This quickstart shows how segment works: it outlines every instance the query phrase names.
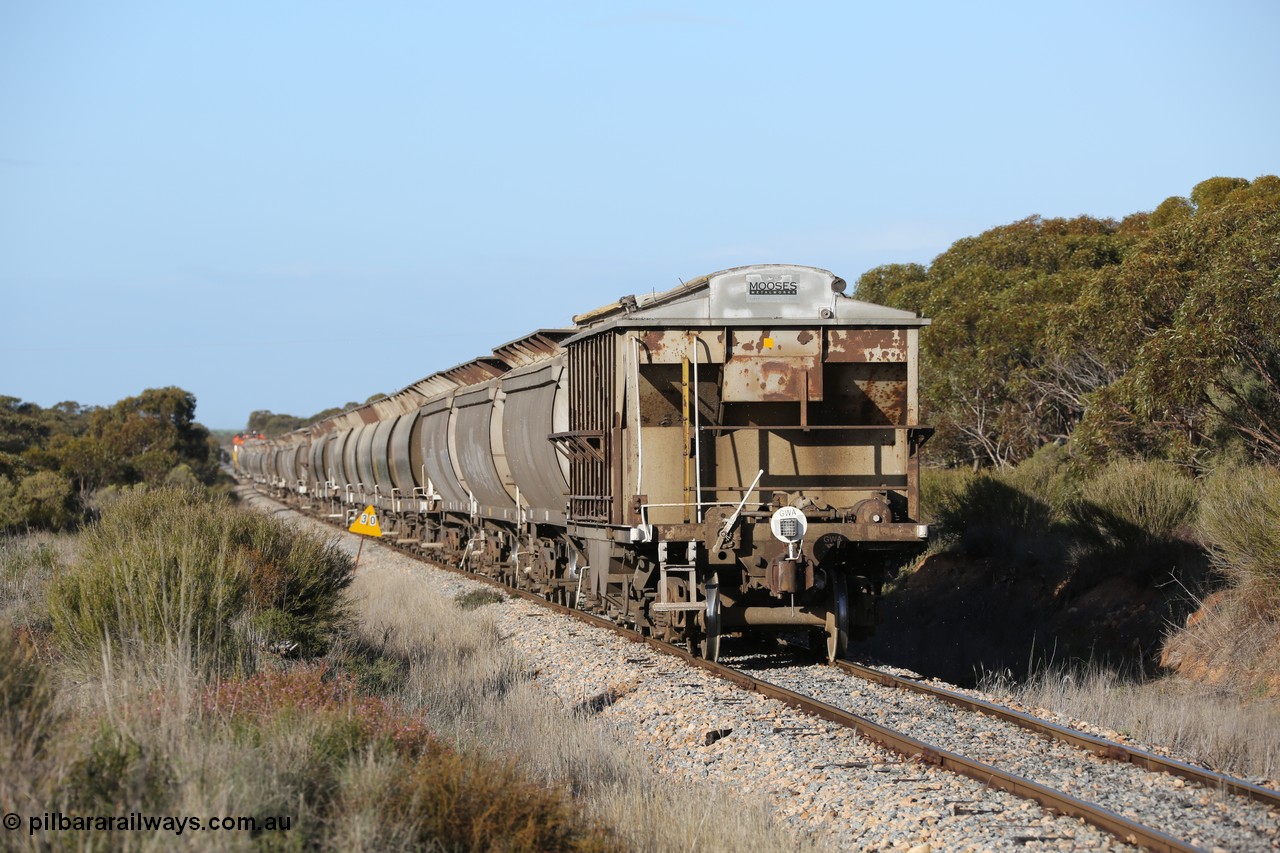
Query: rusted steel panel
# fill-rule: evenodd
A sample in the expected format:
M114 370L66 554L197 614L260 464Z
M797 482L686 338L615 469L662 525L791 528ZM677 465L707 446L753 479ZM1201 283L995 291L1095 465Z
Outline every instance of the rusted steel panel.
M771 402L820 401L823 396L823 374L817 355L790 357L732 357L723 370L723 399L727 402Z
M822 349L821 329L766 329L738 329L732 331L731 359L749 356L760 357L796 357L800 356L817 357L821 355Z
M494 355L513 369L523 367L550 358L560 351L559 342L573 334L573 330L555 329L542 329L524 337L500 346L493 350Z
M858 376L856 381L869 403L875 407L875 414L883 417L885 423L903 425L907 423L908 384L905 377L896 370L891 372L882 370L878 371L869 370L866 374ZM874 423L874 417L870 413L863 422Z
M729 360L724 369L723 378L724 402L770 402L821 401L823 397L823 372L821 366L822 339L821 330L801 329L767 329L733 330Z
M462 386L467 386L483 383L499 376L508 369L507 365L501 360L491 357L482 357L442 372L444 376Z
M641 348L641 364L679 364L686 358L691 361L697 360L701 364L722 363L726 356L725 330L699 332L691 336L684 330L671 329L667 330L650 330L637 333Z
M875 362L906 363L908 359L908 341L907 330L892 328L869 328L865 329L827 329L827 362Z

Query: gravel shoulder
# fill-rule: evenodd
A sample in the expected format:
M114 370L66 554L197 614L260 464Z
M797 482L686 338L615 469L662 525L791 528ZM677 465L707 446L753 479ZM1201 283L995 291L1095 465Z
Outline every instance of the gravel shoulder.
M619 750L638 750L652 769L654 786L681 782L709 792L722 790L765 801L778 823L824 850L991 850L995 849L1122 850L1134 849L1076 819L1047 814L1037 805L883 750L847 730L732 686L643 645L515 598L486 606L508 647L525 660L543 689L557 697L569 709L587 710L615 734ZM487 585L435 567L369 540L364 545L358 571L409 573L445 600ZM339 539L341 547L355 554L360 540L311 519L302 520Z

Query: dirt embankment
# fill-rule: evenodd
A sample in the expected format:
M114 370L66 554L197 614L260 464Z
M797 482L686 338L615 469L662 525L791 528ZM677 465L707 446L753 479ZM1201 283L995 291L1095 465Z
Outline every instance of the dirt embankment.
M1183 625L1196 606L1195 595L1208 579L1203 560L1187 549L1173 549L1164 553L1127 557L1122 554L1073 568L1064 561L1041 561L993 556L932 555L887 592L882 604L883 621L874 638L854 646L853 654L868 656L959 684L971 684L985 672L1006 672L1017 680L1047 662L1091 661L1136 674L1154 674L1160 670L1162 646L1172 627Z
M1250 609L1229 590L1222 590L1209 596L1198 609L1187 618L1184 625L1170 634L1163 646L1159 663L1164 667L1194 681L1230 689L1246 697L1280 699L1280 621Z

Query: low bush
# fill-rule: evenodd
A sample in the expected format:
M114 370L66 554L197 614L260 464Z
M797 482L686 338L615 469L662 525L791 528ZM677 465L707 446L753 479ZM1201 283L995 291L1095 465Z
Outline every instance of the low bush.
M46 534L32 534L20 537L0 537L0 619L11 621L16 627L44 632L48 627L47 591L59 560L59 552L71 538L65 535L57 537Z
M56 692L45 666L38 660L34 647L25 636L15 631L11 624L0 623L0 755L7 755L9 767L22 763L17 760L19 753L31 758L41 752L55 725L58 715L55 709Z
M304 665L223 683L207 691L203 701L207 725L219 732L218 722L229 723L242 740L268 744L298 732L305 732L309 749L295 795L301 795L317 815L374 812L379 830L403 840L392 847L456 850L615 850L605 834L583 818L564 786L536 784L512 764L469 751L462 753L434 738L418 713L411 713L396 699L365 696L352 677L323 665ZM359 778L358 768L374 764L390 770L375 781Z
M342 595L352 578L352 558L317 536L305 534L278 521L187 490L136 490L123 493L103 506L101 518L84 531L78 558L51 588L49 607L54 633L66 655L92 667L100 665L104 652L146 655L161 651L187 658L201 671L251 669L257 650L266 647L309 655L321 653L348 624L347 608Z
M1198 532L1211 553L1215 565L1228 580L1242 603L1252 610L1272 618L1280 618L1280 469L1264 466L1223 469L1209 478L1200 504L1197 525Z
M115 813L131 809L154 813L166 809L169 791L174 782L173 771L167 759L150 743L145 747L128 733L110 724L104 723L85 751L71 766L61 784L68 806L82 813Z
M543 851L616 851L619 845L604 831L584 821L564 789L533 784L518 772L514 763L502 763L437 747L408 767L406 773L393 779L382 805L384 820L416 828L416 842L427 847L463 851L516 850Z
M462 610L473 610L488 604L500 603L506 600L506 596L501 592L494 589L485 588L472 590L458 594L455 598L455 602Z
M1080 500L1073 504L1072 514L1077 527L1086 538L1100 539L1113 546L1141 548L1178 538L1181 530L1193 521L1197 506L1198 488L1191 476L1167 463L1121 460L1101 469L1097 475L1081 484Z
M1011 472L982 471L977 473L932 472L924 481L935 480L924 492L930 517L940 526L942 536L957 543L963 551L975 556L985 556L1009 552L1013 545L1018 550L1039 552L1048 541L1048 535L1059 520L1051 504L1025 488Z
M29 529L62 530L74 528L81 518L81 510L74 486L70 479L54 471L42 470L28 475L15 482L0 474L0 530L20 531Z

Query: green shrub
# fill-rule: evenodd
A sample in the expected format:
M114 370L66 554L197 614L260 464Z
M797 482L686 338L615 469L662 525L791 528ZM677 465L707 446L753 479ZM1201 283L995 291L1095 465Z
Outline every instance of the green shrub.
M167 760L142 746L131 736L105 723L85 752L71 766L63 784L69 806L82 812L110 813L124 807L152 812L164 809L168 792L173 783L172 770Z
M1108 465L1081 486L1080 499L1073 505L1072 514L1081 532L1118 547L1145 547L1177 538L1181 528L1193 521L1197 505L1198 489L1192 477L1171 465L1162 462L1121 460Z
M489 604L500 603L506 600L506 596L501 591L485 588L459 593L455 598L455 602L462 610L473 610Z
M543 787L522 776L511 763L502 763L476 755L466 755L432 744L428 751L393 780L381 807L383 823L395 822L415 828L418 844L448 850L471 851L507 850L602 851L618 849L618 841L610 839L604 831L583 820L565 790Z
M46 533L20 537L0 537L0 618L11 621L20 628L44 631L48 629L48 589L59 560L55 540Z
M81 513L74 486L69 479L53 471L44 470L26 476L16 483L0 475L0 529L19 530L23 529L62 530L74 527L80 519Z
M134 490L123 492L103 506L101 518L83 532L78 561L52 585L49 608L55 635L67 656L92 666L100 663L104 651L151 656L176 653L204 672L219 667L248 668L258 648L285 646L301 655L319 654L347 625L347 609L341 593L351 581L352 559L316 536L304 534L273 519L190 491Z
M1225 468L1208 478L1200 504L1197 528L1202 539L1210 549L1214 562L1249 606L1273 617L1280 616L1280 470L1267 466Z
M1079 485L1076 472L1066 446L1051 444L1041 448L1031 457L1004 473L1006 482L1048 507L1056 523L1069 520L1074 504L1079 500Z
M1046 502L1025 489L1010 472L981 471L975 474L948 474L927 492L927 497L932 503L930 515L941 527L943 536L955 539L966 552L976 556L1008 552L1014 545L1019 552L1030 554L1033 561L1050 558L1041 546L1052 545L1045 537L1054 527L1057 519L1053 508Z
M941 523L944 516L956 518L962 501L962 496L969 483L976 475L970 469L944 469L922 468L920 478L920 496L922 520L931 523Z
M11 762L16 762L16 752L31 756L38 754L51 734L57 714L54 707L55 691L46 669L37 658L33 647L25 635L17 633L12 625L0 623L0 755L7 754Z

